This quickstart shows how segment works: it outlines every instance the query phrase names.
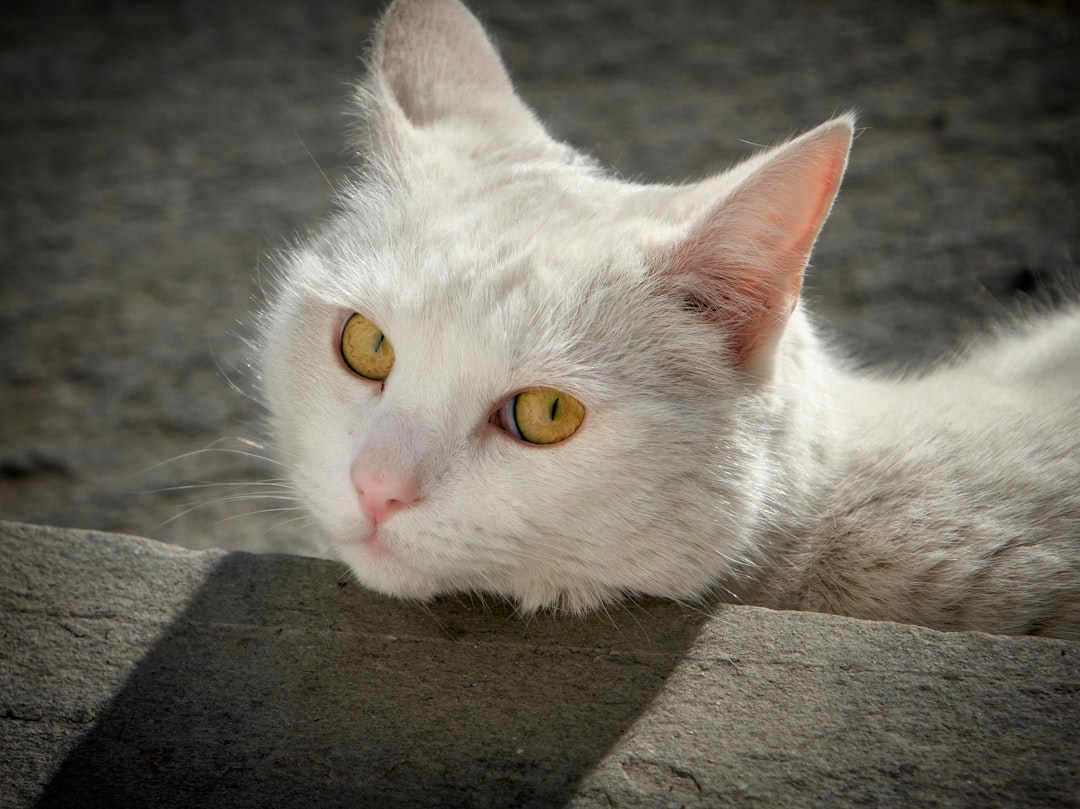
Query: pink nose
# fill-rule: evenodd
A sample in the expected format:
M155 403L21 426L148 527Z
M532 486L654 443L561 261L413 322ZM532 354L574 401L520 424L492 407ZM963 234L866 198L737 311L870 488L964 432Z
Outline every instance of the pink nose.
M361 511L374 526L380 524L397 512L421 499L422 494L419 485L414 482L401 478L390 472L357 466L352 469L351 478L359 499Z

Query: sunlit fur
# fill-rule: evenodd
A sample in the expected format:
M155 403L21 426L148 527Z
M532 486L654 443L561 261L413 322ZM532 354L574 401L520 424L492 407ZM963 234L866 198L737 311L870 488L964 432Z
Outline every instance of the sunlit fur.
M1013 340L924 379L895 382L853 377L828 358L796 296L801 270L742 276L780 258L762 223L806 219L805 254L832 201L853 125L846 116L717 177L686 187L636 185L610 177L569 147L551 139L516 95L477 22L454 0L405 0L392 6L377 32L368 75L356 94L358 168L332 221L288 259L257 350L278 455L332 548L364 584L387 594L420 598L461 590L503 593L528 610L549 607L580 611L632 593L691 600L713 594L770 605L1002 632L1080 633L1080 397L1080 316L1062 317L1037 335L1039 363L1031 364L1031 343ZM585 421L569 440L547 447L528 446L499 429L492 417L511 395L534 386L566 391L585 405ZM424 496L379 526L383 549L374 550L349 472L360 457L418 482ZM371 318L392 342L397 360L384 385L360 379L345 368L337 349L342 319L354 311Z

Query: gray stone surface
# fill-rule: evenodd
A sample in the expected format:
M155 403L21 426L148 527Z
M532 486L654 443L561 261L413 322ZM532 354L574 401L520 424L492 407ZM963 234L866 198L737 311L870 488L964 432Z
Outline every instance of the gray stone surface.
M210 452L154 470L155 465L232 437L257 435L258 408L225 381L249 388L240 334L275 251L329 208L329 186L351 161L342 148L345 100L380 0L306 0L158 3L5 0L0 33L0 515L12 519L151 535L176 542L258 549L307 547L303 523L267 517L230 519L279 504L232 499L243 487L158 491L181 482L259 480L279 473L245 456ZM820 244L810 282L816 308L860 357L902 363L943 353L972 328L1050 294L1055 280L1080 288L1072 257L1080 254L1080 4L1066 2L939 0L870 3L863 0L665 0L477 0L523 93L555 131L628 176L663 180L695 177L723 168L758 142L774 141L855 106L864 125L837 208ZM166 523L192 504L204 506Z
M446 598L426 605L384 599L351 585L337 564L293 556L197 551L125 536L2 522L0 545L0 806L213 807L269 806L598 807L917 807L1080 806L1080 644L1036 638L1006 638L745 607L722 607L709 614L657 601L582 620L522 619L500 604Z

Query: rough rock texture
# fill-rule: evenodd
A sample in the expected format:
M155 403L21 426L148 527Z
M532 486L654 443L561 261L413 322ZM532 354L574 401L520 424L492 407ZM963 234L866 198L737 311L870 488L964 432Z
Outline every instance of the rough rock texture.
M301 524L274 517L227 519L279 503L235 500L236 487L156 491L186 481L236 481L278 477L278 472L245 456L211 452L144 473L156 465L230 437L252 435L257 408L222 377L250 388L237 321L256 310L257 276L270 274L275 251L329 208L330 188L348 165L342 111L380 0L190 0L168 3L110 3L97 0L4 0L0 46L0 517L149 535L188 545L299 549L309 540ZM814 307L859 357L900 363L943 354L974 328L1049 296L1057 280L1080 289L1074 258L1080 250L1080 4L1058 0L913 0L907 2L744 0L477 0L473 4L493 30L521 92L555 132L630 177L677 181L721 170L757 143L774 142L854 106L863 125L837 207L816 251L810 285ZM205 506L163 525L192 503Z
M168 806L173 808L263 806L551 807L1080 806L1080 644L1036 638L1006 638L745 607L721 607L710 614L653 601L584 620L520 619L502 605L445 599L426 606L381 598L350 584L337 564L292 556L196 551L131 537L2 522L0 548L0 806Z

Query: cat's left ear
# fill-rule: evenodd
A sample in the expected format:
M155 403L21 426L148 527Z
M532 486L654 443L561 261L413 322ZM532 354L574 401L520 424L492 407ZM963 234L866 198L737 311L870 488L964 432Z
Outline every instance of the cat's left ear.
M713 320L724 333L737 365L751 376L763 379L771 375L775 348L800 295L803 273L817 237L829 213L844 173L853 135L854 117L846 114L737 167L731 174L703 184L728 189L719 202L691 227L690 234L669 250L661 264L661 274L690 307Z
M483 126L488 125L503 133L526 127L531 135L543 130L534 115L515 93L508 74L494 46L478 20L457 0L396 0L385 13L377 29L372 57L374 77L383 91L413 126L422 128L453 118Z

